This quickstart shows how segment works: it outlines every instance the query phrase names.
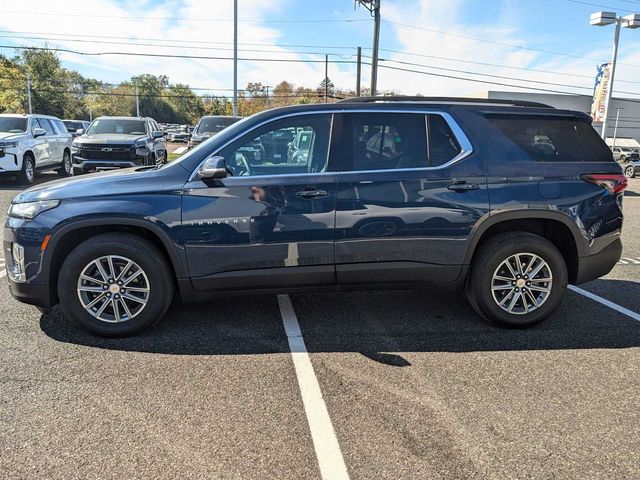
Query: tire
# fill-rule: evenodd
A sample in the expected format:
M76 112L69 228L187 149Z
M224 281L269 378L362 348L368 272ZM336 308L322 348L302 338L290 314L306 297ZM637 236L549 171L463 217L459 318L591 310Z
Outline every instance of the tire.
M58 294L63 311L68 318L87 331L104 337L120 337L132 335L149 328L161 319L171 303L174 292L174 279L172 271L161 252L152 244L143 238L130 234L109 234L95 236L78 245L67 257L61 268L58 280ZM103 272L108 278L104 279L98 268L97 261L102 265ZM115 282L119 277L125 283L121 287ZM130 261L135 263L128 269L124 268ZM135 275L137 271L135 267L139 267L143 272ZM112 276L110 261L116 273ZM95 281L86 281L86 277L93 278ZM132 291L121 291L125 286ZM93 287L94 291L85 292ZM139 299L134 302L131 297Z
M74 168L72 163L71 156L69 151L65 150L63 156L62 167L56 171L62 177L68 177L74 175Z
M23 162L21 171L19 179L20 183L30 185L35 181L35 160L32 154L26 153L23 157Z
M509 327L529 327L547 319L560 305L566 292L568 277L566 263L560 252L551 242L534 234L523 232L510 232L497 235L488 240L475 252L467 289L467 297L471 305L479 315L496 324ZM542 264L534 260L534 256L547 264L539 272L535 273L535 278L517 278L509 273L505 263L509 259L515 262L513 255L521 254L520 259L525 266L524 271L533 272ZM529 289L532 287L549 290L546 294L540 290L536 291L530 290L524 294L522 288ZM512 311L508 311L514 297L518 297ZM522 298L523 294L530 305L526 310ZM501 280L513 276L517 283ZM537 300L539 306L535 308L531 295ZM541 278L551 278L552 282L542 282ZM510 263L517 274L521 274L515 269L515 263ZM499 302L503 302L504 306L500 306ZM533 261L532 266L527 264Z
M635 168L633 165L629 165L624 167L624 175L628 178L634 178L635 174Z

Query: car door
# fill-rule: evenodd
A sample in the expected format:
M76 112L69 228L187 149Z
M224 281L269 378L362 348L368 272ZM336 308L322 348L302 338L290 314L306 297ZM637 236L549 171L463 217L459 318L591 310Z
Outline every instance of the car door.
M338 181L336 224L336 271L338 284L379 283L435 283L455 281L461 271L467 243L476 222L490 210L484 170L480 161L473 153L470 143L448 113L371 112L367 113L345 113L343 137L343 170Z
M58 140L58 136L56 130L48 118L39 118L38 120L40 125L46 132L45 136L40 138L47 143L49 154L47 160L42 162L40 166L48 166L60 164L62 161L63 149Z
M195 288L201 291L216 291L228 289L293 286L330 285L335 283L334 252L334 230L336 195L336 166L339 156L336 146L337 136L331 137L333 115L320 113L292 116L271 121L255 128L229 144L216 154L225 158L229 176L206 184L196 178L185 184L183 196L183 235L190 274ZM313 133L312 146L304 160L282 163L276 152L261 156L258 163L250 152L257 144L272 138L305 129Z
M36 167L37 168L43 167L52 164L51 158L52 154L50 143L47 138L46 130L40 122L42 118L33 117L31 120L31 131L33 138L33 146L32 150L34 154ZM45 135L37 137L33 136L35 128L41 128L45 131Z

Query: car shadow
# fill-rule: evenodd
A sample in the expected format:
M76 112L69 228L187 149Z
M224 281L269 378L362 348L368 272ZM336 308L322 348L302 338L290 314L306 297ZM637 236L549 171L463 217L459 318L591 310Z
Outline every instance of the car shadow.
M640 324L600 304L570 291L558 312L544 323L528 329L501 328L485 322L474 313L461 294L433 289L418 290L366 291L291 295L309 352L359 352L373 360L395 366L405 366L409 363L392 352L454 352L612 348L640 347ZM118 339L107 339L88 334L67 320L58 307L39 319L42 332L57 341L105 349L181 355L221 355L287 353L289 349L275 296L258 295L249 297L231 297L212 302L192 305L173 305L163 320L153 328L136 336ZM630 294L640 295L640 283L616 280L619 288L627 288Z
M62 178L57 173L51 172L44 172L42 173L37 173L34 182L30 185L22 183L17 176L3 174L0 178L0 189L7 191L22 191L28 188Z

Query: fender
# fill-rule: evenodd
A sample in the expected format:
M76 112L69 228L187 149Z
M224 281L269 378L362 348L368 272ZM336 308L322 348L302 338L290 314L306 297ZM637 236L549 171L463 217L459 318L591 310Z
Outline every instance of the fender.
M474 226L470 235L470 241L465 255L464 264L466 265L470 264L474 253L479 242L483 235L489 228L502 222L511 220L528 219L553 220L561 223L569 229L573 236L575 243L577 252L579 257L588 255L588 244L587 240L573 220L567 214L557 210L535 209L519 210L512 210L495 213L491 212L483 216Z
M141 219L113 216L115 217L102 217L98 219L89 219L76 221L62 227L53 234L49 243L47 251L54 252L60 240L68 233L85 228L114 225L115 226L130 226L145 229L159 238L168 254L170 260L174 271L178 279L188 277L185 255L179 255L175 244L167 234L161 227L150 221ZM51 262L53 255L46 255L43 266L48 279Z

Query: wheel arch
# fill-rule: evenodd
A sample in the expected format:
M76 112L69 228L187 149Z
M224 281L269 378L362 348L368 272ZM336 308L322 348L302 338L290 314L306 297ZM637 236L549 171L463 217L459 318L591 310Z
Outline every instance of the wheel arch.
M465 264L471 264L475 253L481 245L489 239L500 233L520 231L532 233L546 239L556 246L565 260L568 271L570 284L577 280L579 256L584 256L587 246L584 238L575 223L565 214L558 212L515 211L497 214L489 217L477 227L465 257Z
M186 274L186 267L176 251L172 241L166 233L158 226L148 221L133 219L110 218L97 221L80 221L64 227L53 236L47 249L48 263L48 282L52 305L58 302L56 285L64 258L79 244L91 238L104 233L122 232L137 235L151 242L161 253L171 269L175 279L184 278Z

